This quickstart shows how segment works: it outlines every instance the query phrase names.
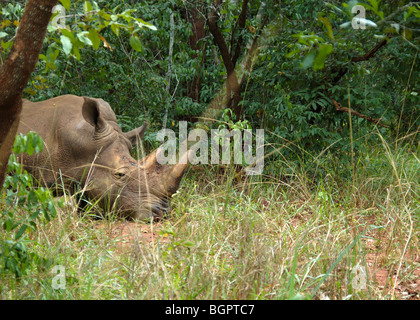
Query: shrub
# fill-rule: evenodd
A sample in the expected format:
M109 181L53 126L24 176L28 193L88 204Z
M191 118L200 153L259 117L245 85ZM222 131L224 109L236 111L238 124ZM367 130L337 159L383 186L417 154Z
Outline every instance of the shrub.
M47 222L56 216L56 205L49 189L41 187L36 187L36 184L32 177L27 171L23 169L17 158L16 154L26 153L31 155L35 152L38 153L43 150L43 142L41 137L37 134L33 132L29 132L26 136L21 134L17 136L13 148L13 152L9 159L7 173L3 188L4 191L3 196L2 212L0 218L0 223L5 231L6 239L1 240L0 245L0 273L9 272L13 273L17 277L22 276L25 270L29 268L34 259L38 259L37 255L28 251L24 235L31 230L36 230L38 221L43 221ZM57 205L62 206L61 201Z

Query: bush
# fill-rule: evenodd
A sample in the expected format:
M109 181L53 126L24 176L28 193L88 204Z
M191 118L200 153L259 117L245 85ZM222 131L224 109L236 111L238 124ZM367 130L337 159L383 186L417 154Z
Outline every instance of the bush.
M0 222L5 232L9 239L5 239L0 242L0 273L7 272L12 272L17 277L22 276L26 269L28 269L34 260L39 258L34 254L29 252L25 244L24 234L37 229L37 222L42 221L48 222L56 216L56 205L51 194L50 190L42 187L37 188L32 177L27 171L23 169L17 158L16 154L26 153L31 155L35 152L38 153L43 150L43 142L41 137L37 134L33 132L29 132L26 136L21 134L17 136L13 148L13 152L9 159L6 179L3 186L3 200L4 204L0 218ZM59 207L63 204L58 203Z

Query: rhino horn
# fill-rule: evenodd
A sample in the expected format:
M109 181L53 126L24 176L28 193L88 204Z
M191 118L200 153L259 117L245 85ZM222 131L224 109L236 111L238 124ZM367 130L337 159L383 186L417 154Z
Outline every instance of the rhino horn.
M155 171L160 172L159 183L155 187L156 191L160 193L165 195L170 196L175 193L179 186L182 177L189 165L189 160L192 156L192 150L189 151L180 156L178 164L172 165L160 165L158 160L160 157L160 153L164 152L163 148L158 148L139 161L140 167L147 172L151 173Z
M176 192L179 186L182 177L188 167L189 163L189 159L191 159L192 155L192 150L190 150L179 157L179 162L173 166L170 166L165 170L163 179L164 183L164 192L170 196Z
M172 179L180 179L184 173L187 168L189 164L189 159L191 159L193 152L192 150L190 150L183 154L183 156L181 156L178 163L173 167L172 167L170 172L169 175Z

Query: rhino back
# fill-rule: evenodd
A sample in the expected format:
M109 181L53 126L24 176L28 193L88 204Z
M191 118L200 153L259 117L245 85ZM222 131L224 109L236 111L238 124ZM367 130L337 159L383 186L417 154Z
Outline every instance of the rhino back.
M86 161L90 161L93 156L91 155L93 146L92 138L94 129L84 119L82 115L83 98L71 95L66 95L39 102L24 101L18 132L26 134L29 131L35 131L44 139L44 150L38 155L29 156L25 155L22 156L23 162L27 170L47 185L53 184L57 179L59 173L68 178L79 180L77 167L83 165Z

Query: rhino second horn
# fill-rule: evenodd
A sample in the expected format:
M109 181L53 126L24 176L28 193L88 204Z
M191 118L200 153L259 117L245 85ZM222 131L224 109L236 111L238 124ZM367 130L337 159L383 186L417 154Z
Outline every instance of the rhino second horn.
M140 160L141 164L140 163L141 168L145 170L149 170L153 168L156 165L157 161L157 155L158 151L162 148L159 148L153 151L153 152L142 159Z

